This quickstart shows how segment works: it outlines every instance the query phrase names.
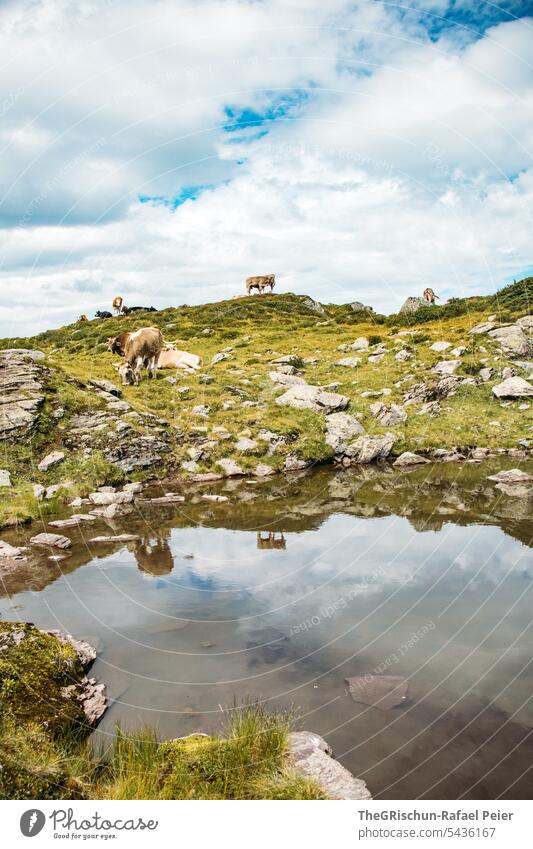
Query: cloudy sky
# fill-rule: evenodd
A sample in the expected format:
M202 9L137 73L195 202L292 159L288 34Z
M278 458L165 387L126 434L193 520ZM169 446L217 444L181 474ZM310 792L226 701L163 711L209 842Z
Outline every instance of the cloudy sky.
M60 324L109 305L114 294L122 294L128 304L174 305L218 300L242 292L245 275L276 272L279 290L306 293L325 301L361 300L384 312L394 312L405 298L430 284L441 297L490 291L533 270L533 7L531 0L497 3L464 0L394 3L374 0L9 0L0 0L0 334L17 336Z

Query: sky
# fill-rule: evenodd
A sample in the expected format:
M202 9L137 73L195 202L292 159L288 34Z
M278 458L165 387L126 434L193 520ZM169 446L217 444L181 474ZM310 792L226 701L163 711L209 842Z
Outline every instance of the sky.
M0 335L28 335L107 308L117 293L129 304L161 307L217 301L244 293L245 276L275 272L277 292L305 293L324 302L363 301L382 313L396 312L404 299L431 285L442 299L489 292L533 272L533 0L498 3L463 0L394 3L377 0L199 0L0 0Z

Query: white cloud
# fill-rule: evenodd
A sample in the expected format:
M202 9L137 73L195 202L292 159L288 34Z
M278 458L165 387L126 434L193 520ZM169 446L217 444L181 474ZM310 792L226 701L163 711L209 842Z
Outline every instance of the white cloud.
M132 303L171 304L214 300L240 292L246 274L276 271L280 290L305 292L325 300L361 299L384 311L394 311L405 297L430 282L442 296L491 290L532 265L533 179L531 171L533 71L528 61L533 41L531 19L497 23L476 39L448 27L435 42L428 37L422 12L401 16L379 3L265 2L140 3L44 1L6 5L0 13L2 54L5 65L0 91L1 255L1 329L7 334L25 334L107 305L118 290ZM263 113L276 119L242 133L223 132L227 107L244 114ZM176 209L139 203L138 196L174 197L190 185L212 186ZM431 9L441 16L446 10L440 2Z

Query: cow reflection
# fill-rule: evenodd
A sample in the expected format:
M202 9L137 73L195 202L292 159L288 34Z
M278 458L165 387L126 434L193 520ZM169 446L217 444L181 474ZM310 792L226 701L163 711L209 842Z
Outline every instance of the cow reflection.
M152 576L160 576L168 574L172 571L174 564L173 556L169 543L171 533L170 529L163 529L152 536L147 536L129 545L130 549L133 553L136 559L138 567L142 572Z
M286 541L283 532L275 532L269 531L265 537L261 532L257 532L257 549L286 549Z

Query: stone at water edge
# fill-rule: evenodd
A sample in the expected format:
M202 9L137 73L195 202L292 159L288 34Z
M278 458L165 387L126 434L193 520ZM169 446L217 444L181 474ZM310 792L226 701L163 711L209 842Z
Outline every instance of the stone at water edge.
M488 476L487 480L495 481L499 483L515 483L519 484L529 482L533 482L533 475L515 468L515 469L501 471L493 475Z
M255 440L246 437L242 437L237 440L234 446L235 450L241 453L247 453L256 451L259 446Z
M121 504L130 503L133 501L134 493L128 490L121 492L91 492L88 497L93 504L101 506L107 506L113 504Z
M362 676L353 677L345 679L351 696L354 701L369 705L384 711L400 706L406 701L408 692L408 682L404 677L384 675L367 674Z
M293 732L288 735L288 764L295 772L304 777L314 780L319 786L327 797L331 799L339 799L364 800L372 798L364 780L355 778L350 772L331 756L331 749L323 738L311 732Z
M128 534L126 533L124 534L104 536L99 536L89 539L89 542L94 543L111 543L137 541L140 537L135 534Z
M24 552L26 551L26 547L16 547L0 539L0 558L20 558L24 556Z
M253 470L253 474L258 477L267 477L272 475L276 472L272 467L267 464L263 463L258 463Z
M325 440L326 444L332 448L337 455L345 452L348 442L360 434L365 434L364 428L354 416L342 412L329 414L326 418L326 435Z
M57 547L61 549L70 548L72 544L70 539L62 535L46 533L42 533L30 538L30 544L45 547Z
M492 388L493 394L498 398L508 398L513 399L533 396L533 385L523 378L517 377L512 377L505 380Z
M244 470L231 458L223 458L218 460L216 464L223 470L225 476L231 477L232 476L240 476L245 474Z
M393 433L389 433L383 436L377 437L362 436L347 446L345 453L347 457L357 463L366 464L378 460L384 459L389 455L397 436Z
M4 469L0 469L0 487L4 488L5 487L9 488L13 485L11 483L10 472Z
M427 458L423 457L412 452L404 452L394 461L393 466L395 467L399 467L422 464L425 464L430 462Z
M38 467L39 471L46 471L53 466L58 464L63 461L65 456L64 452L60 451L53 451L47 455L39 462Z

